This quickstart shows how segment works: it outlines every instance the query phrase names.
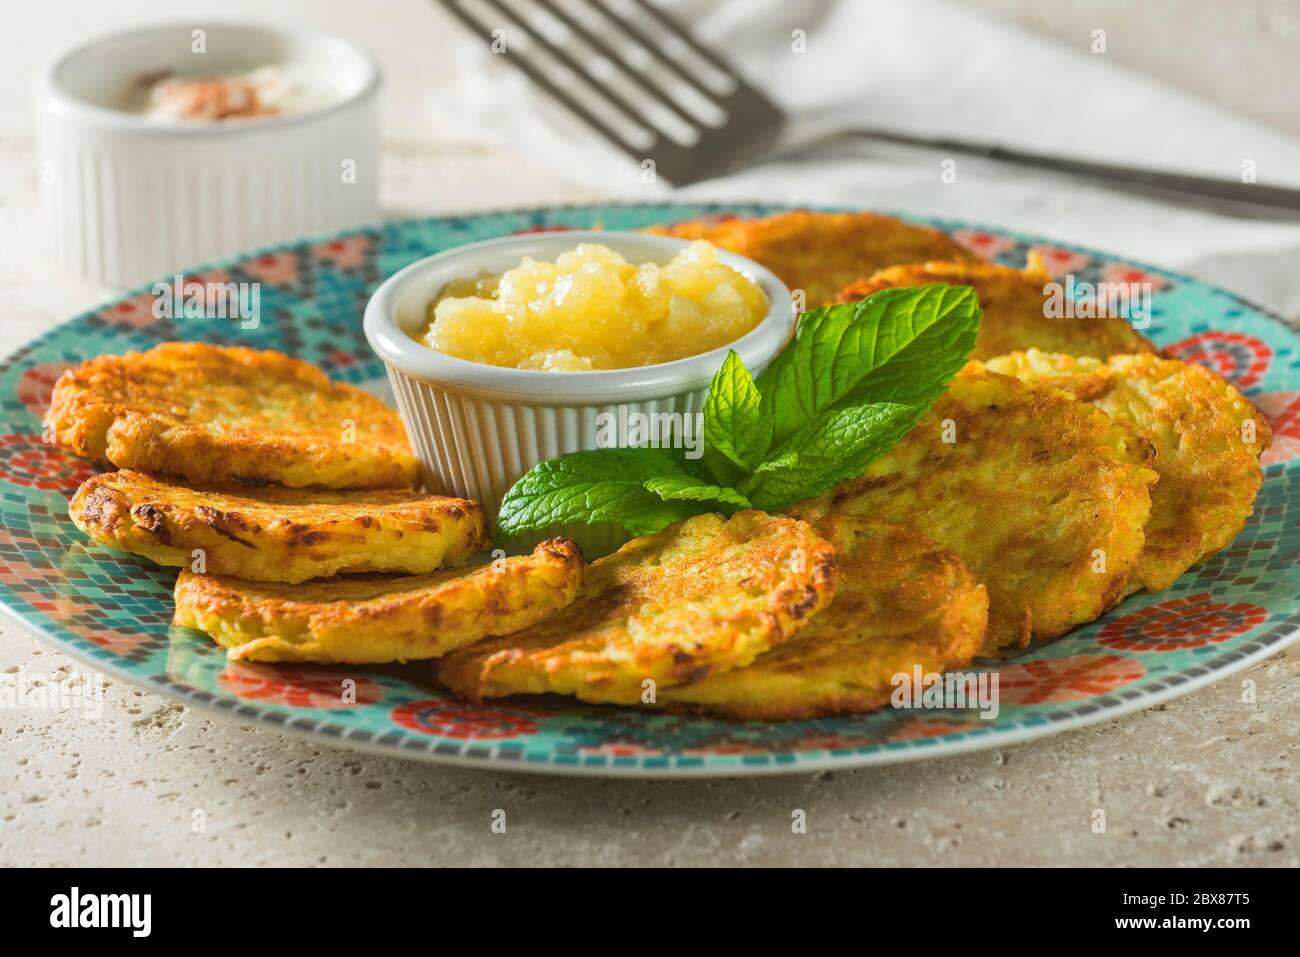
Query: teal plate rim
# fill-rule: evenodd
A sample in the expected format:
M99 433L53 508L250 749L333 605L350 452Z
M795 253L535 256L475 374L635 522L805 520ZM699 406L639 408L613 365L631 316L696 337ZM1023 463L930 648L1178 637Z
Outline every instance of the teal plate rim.
M892 763L1004 746L1069 730L1165 702L1239 671L1300 639L1300 365L1300 337L1284 319L1237 296L1171 271L1018 231L887 211L908 221L936 226L991 259L1019 265L1028 249L1050 250L1049 262L1085 279L1137 273L1156 284L1154 339L1178 356L1210 364L1255 400L1263 397L1283 450L1270 462L1255 514L1236 543L1162 593L1136 596L1091 625L1009 659L969 670L997 670L1003 677L1003 714L983 723L971 713L886 711L868 715L768 724L601 708L546 699L468 704L411 677L411 669L341 669L232 665L199 633L168 628L171 571L89 545L66 517L66 497L88 470L80 460L30 441L40 393L54 366L101 352L144 347L163 338L205 339L301 353L341 378L370 385L382 374L360 333L361 306L378 281L407 263L441 249L502 233L591 225L624 228L697 216L768 214L793 207L763 202L577 204L404 220L277 244L181 271L189 277L251 277L269 286L270 329L252 333L142 318L136 306L152 282L64 322L0 362L0 441L7 443L0 484L6 527L0 538L0 611L37 638L99 671L204 709L337 746L464 767L588 776L695 777L800 773ZM363 688L357 703L343 708L324 691L348 672Z

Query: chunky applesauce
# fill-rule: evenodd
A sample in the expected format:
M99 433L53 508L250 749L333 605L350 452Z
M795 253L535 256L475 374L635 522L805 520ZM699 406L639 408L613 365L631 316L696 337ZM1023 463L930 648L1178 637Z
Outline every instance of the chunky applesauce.
M661 363L696 355L735 341L755 327L769 310L766 295L751 279L719 261L714 247L700 240L664 265L631 263L605 245L584 243L558 256L554 263L525 258L520 265L501 274L456 280L445 285L429 308L428 325L413 337L431 348L466 360L519 369L565 372L629 368Z

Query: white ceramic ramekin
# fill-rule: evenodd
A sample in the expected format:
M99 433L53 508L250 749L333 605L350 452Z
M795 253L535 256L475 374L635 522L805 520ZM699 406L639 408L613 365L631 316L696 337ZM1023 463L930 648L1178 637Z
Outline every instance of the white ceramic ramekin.
M665 263L690 244L684 240L633 233L568 231L519 235L467 245L428 258L403 269L382 284L366 306L364 325L369 344L385 363L413 449L422 463L426 485L432 490L480 500L493 515L504 493L534 464L575 451L596 449L600 413L694 413L702 410L709 383L730 347L755 376L767 366L791 335L795 320L789 291L776 276L750 260L719 250L719 259L758 283L769 300L769 311L757 327L731 345L678 361L622 370L561 373L510 369L462 360L425 347L409 336L425 326L428 306L448 281L513 268L525 257L548 261L583 242L603 243L634 263ZM575 539L590 556L605 553L627 537L615 526L564 527L552 530ZM542 536L521 537L518 545L527 546Z
M378 220L379 70L370 54L335 36L264 25L196 22L138 29L92 40L56 57L37 78L38 160L49 237L61 262L74 271L117 286L131 286L210 259L319 232L355 227ZM311 106L277 117L204 123L155 119L121 108L134 80L158 71L205 77L239 74L267 65L278 65L303 77L313 89Z

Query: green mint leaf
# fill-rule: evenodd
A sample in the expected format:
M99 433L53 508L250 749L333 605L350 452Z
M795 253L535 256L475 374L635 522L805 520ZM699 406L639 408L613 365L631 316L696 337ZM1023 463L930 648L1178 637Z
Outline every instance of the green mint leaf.
M929 409L924 406L910 406L894 403L875 403L867 405L838 407L826 410L808 426L775 450L769 460L758 467L740 488L757 508L773 511L822 493L841 480L861 474L871 462L896 444Z
M750 471L762 461L771 439L772 423L770 416L764 414L761 397L752 377L735 351L729 351L722 365L713 378L704 407L704 424L703 433L706 465L718 480L729 484ZM726 463L719 462L718 457L724 458Z
M773 444L784 443L833 405L888 401L911 405L931 405L965 362L975 343L981 312L972 287L931 284L926 286L883 290L859 302L822 307L802 315L796 337L757 380L766 411L773 422Z
M691 501L712 502L736 508L748 508L752 506L747 498L735 489L707 483L688 475L667 475L647 480L644 484L645 488L667 501ZM720 512L730 509L719 508Z
M503 499L496 522L497 535L506 542L524 532L568 522L616 522L635 535L648 534L688 517L711 509L689 499L667 499L646 488L646 482L666 476L687 475L668 449L629 448L625 449L603 449L573 453L535 465L511 487Z
M889 402L923 406L927 410L948 387L952 379L966 363L975 345L982 317L978 297L973 287L932 284L912 289L887 291L914 294L911 311L906 321L906 341L885 343L893 353L868 373L859 385L846 396L843 403ZM860 304L859 320L871 322L875 307L871 297ZM895 323L894 335L899 331Z

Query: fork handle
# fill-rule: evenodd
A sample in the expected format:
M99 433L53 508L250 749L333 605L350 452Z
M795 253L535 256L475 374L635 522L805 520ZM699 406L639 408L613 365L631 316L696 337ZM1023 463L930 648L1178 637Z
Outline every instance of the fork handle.
M1000 146L946 138L931 138L890 131L857 128L843 131L840 135L974 156L1001 162L1098 179L1134 186L1155 188L1214 199L1274 208L1300 211L1300 189L1269 186L1083 160L1038 153Z

